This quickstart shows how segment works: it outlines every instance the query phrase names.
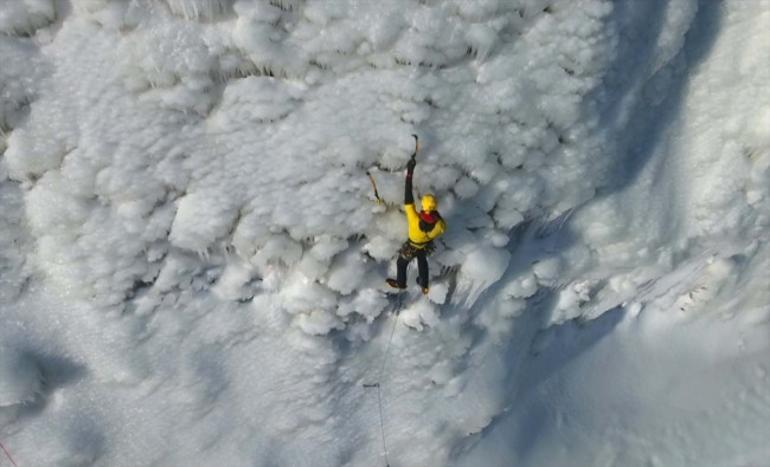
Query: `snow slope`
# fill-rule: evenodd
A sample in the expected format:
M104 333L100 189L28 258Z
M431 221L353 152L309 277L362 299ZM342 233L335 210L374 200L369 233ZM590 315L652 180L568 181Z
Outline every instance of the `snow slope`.
M556 0L462 1L22 0L0 3L0 211L0 438L21 465L385 465L424 466L465 465L769 465L766 367L769 299L766 290L770 128L768 64L770 2ZM403 170L412 148L411 132L422 136L415 190L436 193L450 229L431 260L432 290L426 299L412 290L397 318L382 288L406 229L400 205ZM371 171L387 204L375 205L366 170ZM384 440L375 392L361 386L380 382Z

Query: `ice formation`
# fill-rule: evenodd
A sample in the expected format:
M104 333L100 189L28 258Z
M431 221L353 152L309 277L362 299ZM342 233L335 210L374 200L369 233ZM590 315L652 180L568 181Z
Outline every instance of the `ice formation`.
M694 465L712 461L738 466L767 458L760 436L768 434L765 333L770 305L766 284L770 135L768 1L722 3L691 0L329 1L275 0L19 0L0 3L0 366L0 437L23 465L379 465L384 435L393 465ZM422 138L415 178L416 194L434 192L449 228L431 259L432 288L425 298L412 285L402 301L386 295L383 284L404 236L402 171L413 149L413 132ZM381 377L385 419L380 433L376 400L360 386ZM724 374L734 377L723 389L696 391L697 386L717 385ZM366 171L372 173L384 202L376 205ZM723 420L730 429L723 444L714 434ZM666 432L684 439L677 452Z

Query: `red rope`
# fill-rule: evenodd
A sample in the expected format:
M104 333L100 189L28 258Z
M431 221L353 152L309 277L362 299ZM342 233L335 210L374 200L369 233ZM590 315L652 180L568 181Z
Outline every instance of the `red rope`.
M9 452L2 443L1 441L0 443L0 447L4 452L7 457L13 465L14 467L18 467L18 466L13 459Z

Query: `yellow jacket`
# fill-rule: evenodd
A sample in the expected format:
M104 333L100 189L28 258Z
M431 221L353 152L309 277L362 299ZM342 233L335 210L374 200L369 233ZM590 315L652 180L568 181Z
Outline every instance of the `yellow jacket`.
M440 216L437 221L432 225L423 221L421 227L421 218L413 202L404 205L408 226L408 237L410 242L415 248L422 249L431 241L443 234L446 229L446 223Z

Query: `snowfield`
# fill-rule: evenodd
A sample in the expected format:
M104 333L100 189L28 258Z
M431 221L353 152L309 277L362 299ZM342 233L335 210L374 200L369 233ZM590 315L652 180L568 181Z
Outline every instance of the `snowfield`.
M39 466L348 466L770 466L770 247L770 0L425 0L5 0L0 2L0 438L0 465ZM394 274L396 253L406 234L402 203L404 168L413 148L412 133L421 136L414 191L435 193L449 228L431 258L431 291L425 298L414 284L416 267L410 266L410 290L398 299L386 295L385 277ZM372 174L385 204L377 204L366 171Z

